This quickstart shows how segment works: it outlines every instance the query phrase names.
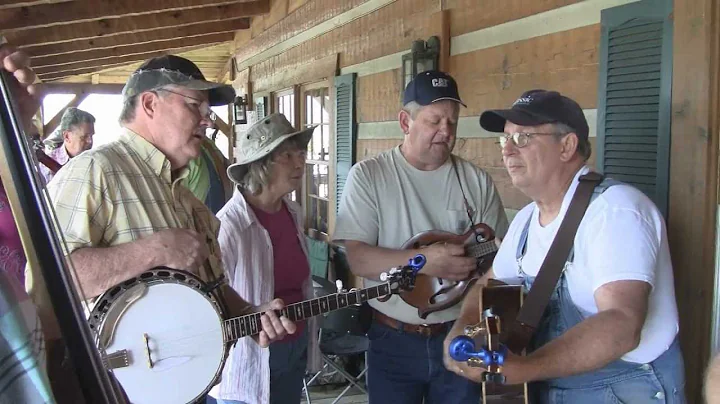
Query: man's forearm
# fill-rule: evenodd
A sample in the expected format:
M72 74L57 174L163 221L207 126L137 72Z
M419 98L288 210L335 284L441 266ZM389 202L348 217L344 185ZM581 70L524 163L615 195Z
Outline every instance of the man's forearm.
M250 314L250 310L254 308L251 304L242 299L242 298L232 287L227 284L223 284L220 290L223 296L228 307L228 316L231 318L238 317L246 314Z
M407 264L409 260L417 254L419 250L397 250L374 246L362 242L354 241L346 241L345 244L349 264L352 272L357 276L370 279L378 279L381 273L386 271L391 268Z
M111 287L119 283L154 267L153 255L147 253L147 249L142 245L141 240L110 247L87 247L78 249L71 253L69 257L77 275L76 283L80 285L87 298L96 297Z
M636 348L640 340L640 332L635 332L627 325L632 322L621 310L607 310L590 317L570 329L565 333L518 362L518 373L524 376L523 381L542 380L570 376L599 369L620 358L625 354Z

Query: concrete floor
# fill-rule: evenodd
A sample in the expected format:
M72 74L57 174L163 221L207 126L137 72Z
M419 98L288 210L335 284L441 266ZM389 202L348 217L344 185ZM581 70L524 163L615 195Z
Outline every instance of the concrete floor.
M324 385L320 386L310 386L310 394L311 404L331 404L337 396L346 387L342 385ZM367 396L356 388L353 388L345 394L336 404L367 404L368 400ZM306 403L305 397L303 392L302 402Z

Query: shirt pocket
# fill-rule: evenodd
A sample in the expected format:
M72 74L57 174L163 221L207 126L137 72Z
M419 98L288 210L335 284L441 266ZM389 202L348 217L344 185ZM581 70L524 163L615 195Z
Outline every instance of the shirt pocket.
M471 224L466 211L462 210L448 209L446 215L445 231L446 230L456 234L463 234L469 230Z

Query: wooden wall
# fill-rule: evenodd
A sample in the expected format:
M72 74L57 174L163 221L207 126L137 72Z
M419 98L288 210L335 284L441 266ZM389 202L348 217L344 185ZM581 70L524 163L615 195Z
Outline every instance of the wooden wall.
M357 115L360 127L356 156L359 161L401 143L400 129L393 130L401 98L400 54L408 52L413 41L443 34L442 14L446 13L452 45L447 69L458 81L462 98L469 106L461 111L461 128L455 152L487 170L495 181L506 208L519 209L529 201L511 185L493 137L480 130L476 118L486 109L507 107L525 90L536 88L554 89L578 101L586 113L593 114L597 104L598 63L600 36L600 9L629 3L634 0L354 0L273 0L270 15L254 19L250 30L238 33L235 38L236 60L239 69L250 69L250 81L271 77L296 66L336 55L340 73L357 72ZM689 402L700 402L700 380L709 352L709 333L714 280L715 211L717 207L717 142L717 121L711 121L709 106L715 106L711 113L717 115L717 94L708 89L717 88L717 80L710 80L711 72L717 72L718 0L675 0L676 14L672 151L669 231L676 276L688 380ZM330 23L330 28L307 32Z

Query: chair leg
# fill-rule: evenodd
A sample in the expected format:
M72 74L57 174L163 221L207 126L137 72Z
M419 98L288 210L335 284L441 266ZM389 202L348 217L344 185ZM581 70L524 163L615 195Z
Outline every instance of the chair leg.
M303 388L305 395L307 404L311 404L311 399L309 393L308 384L305 378L303 378Z

